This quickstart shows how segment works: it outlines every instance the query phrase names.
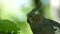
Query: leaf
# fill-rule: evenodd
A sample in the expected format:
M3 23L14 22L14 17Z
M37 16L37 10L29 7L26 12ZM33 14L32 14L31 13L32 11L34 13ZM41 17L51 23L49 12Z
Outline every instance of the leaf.
M2 31L7 32L5 31L9 32L13 31L16 32L20 30L21 29L17 26L18 25L13 22L9 20L0 20L0 32L4 32Z

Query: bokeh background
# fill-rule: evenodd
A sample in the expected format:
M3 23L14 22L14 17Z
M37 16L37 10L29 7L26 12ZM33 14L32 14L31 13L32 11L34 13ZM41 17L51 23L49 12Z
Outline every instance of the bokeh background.
M29 24L27 23L27 15L31 10L36 7L35 2L34 2L35 0L0 0L0 23L2 23L3 25L0 25L1 29L0 30L7 30L8 29L8 27L10 27L10 29L15 29L15 28L11 28L10 26L13 26L15 24L17 27L20 28L20 31L19 31L20 33L19 34L32 34L32 31L31 31ZM60 0L42 0L40 1L41 2L44 9L41 10L45 10L42 13L47 18L57 21L57 22L60 22ZM2 20L9 20L12 21L12 22L10 22L8 21L8 22L6 22L6 23L3 21ZM9 24L12 24L12 25L9 25ZM13 24L12 22L14 22ZM9 26L7 26L8 24ZM2 21L2 22L1 21ZM4 26L3 25L4 25ZM3 26L3 27L2 27ZM5 28L5 29L4 29Z

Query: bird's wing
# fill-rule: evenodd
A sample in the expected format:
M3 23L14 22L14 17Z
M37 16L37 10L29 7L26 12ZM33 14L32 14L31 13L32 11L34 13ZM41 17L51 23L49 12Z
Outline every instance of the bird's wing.
M49 19L48 23L49 22L52 26L55 26L59 28L60 30L60 23L57 22Z

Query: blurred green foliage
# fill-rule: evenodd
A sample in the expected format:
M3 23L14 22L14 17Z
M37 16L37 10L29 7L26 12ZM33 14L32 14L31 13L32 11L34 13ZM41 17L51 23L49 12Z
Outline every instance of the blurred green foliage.
M6 7L3 5L0 6L0 17L2 20L0 20L0 31L12 31L12 30L17 32L17 30L20 30L20 34L32 34L32 32L31 29L28 23L27 23L27 13L29 13L32 9L35 8L35 4L33 0L31 0L29 4L27 3L28 6L23 5L19 6L19 9L16 9L14 8L13 10L12 7L14 7L13 5L12 7L8 5L7 5L7 7ZM47 4L47 5L43 4L43 8L45 8L43 9L44 10L44 15L47 17L50 18L49 14L51 13L49 12L49 5ZM11 7L10 9L9 7ZM15 10L17 11L15 12ZM24 14L22 15L22 14ZM27 0L26 0L27 1ZM11 13L10 13L11 12ZM23 17L23 18L22 18Z
M0 20L0 33L3 32L7 32L5 33L12 32L13 31L18 33L19 30L20 32L20 28L13 22L9 20Z

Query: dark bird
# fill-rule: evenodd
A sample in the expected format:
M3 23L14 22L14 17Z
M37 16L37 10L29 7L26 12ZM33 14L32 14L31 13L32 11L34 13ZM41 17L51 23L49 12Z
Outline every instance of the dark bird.
M34 9L30 12L27 14L27 21L30 26L33 33L34 34L60 34L60 33L57 33L57 31L60 32L60 24L57 22L53 20L46 18L42 15L39 13L40 9L36 8Z

